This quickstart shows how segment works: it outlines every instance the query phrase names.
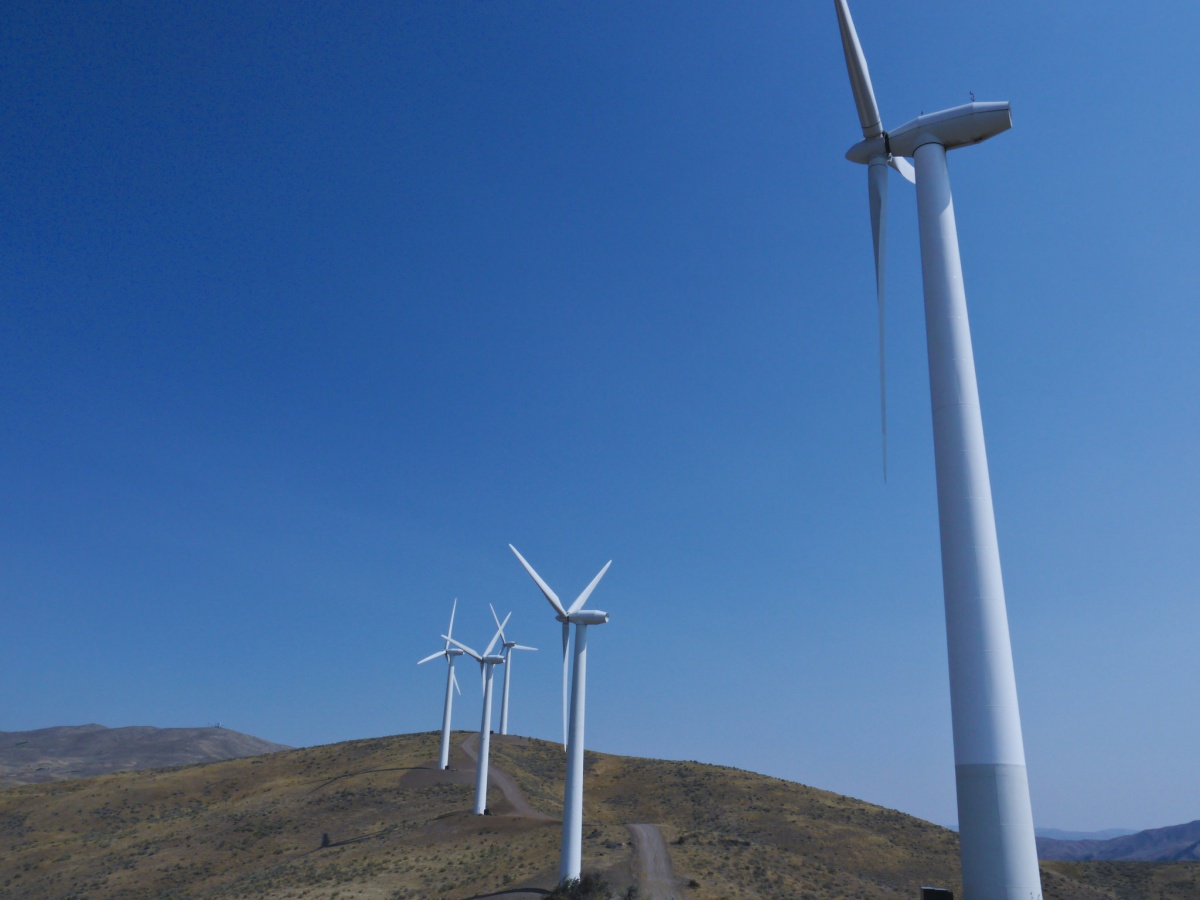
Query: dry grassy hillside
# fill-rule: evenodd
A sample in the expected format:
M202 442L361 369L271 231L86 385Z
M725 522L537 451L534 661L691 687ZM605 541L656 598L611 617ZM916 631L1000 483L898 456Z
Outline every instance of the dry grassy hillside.
M0 898L216 897L279 898L411 898L536 897L553 884L557 863L563 752L555 743L495 737L492 760L522 789L530 807L519 815L496 787L489 792L490 817L470 816L474 764L456 744L450 773L433 770L438 735L433 733L345 743L191 767L10 788L0 791ZM693 898L916 898L919 884L936 883L957 889L956 836L945 830L894 811L791 783L722 767L588 754L585 868L604 871L619 888L631 881L629 823L659 823L681 883L679 895ZM1099 900L1107 898L1182 900L1200 896L1200 863L1052 863L1045 866L1047 900Z

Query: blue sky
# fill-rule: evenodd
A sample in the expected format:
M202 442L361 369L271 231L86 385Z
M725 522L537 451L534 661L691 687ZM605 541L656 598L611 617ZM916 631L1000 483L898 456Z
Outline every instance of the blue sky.
M439 727L443 671L414 663L433 650L457 595L456 636L478 647L491 637L488 601L512 615L512 637L543 649L517 660L513 729L551 739L559 734L557 622L505 546L512 541L560 594L574 596L608 558L615 560L592 603L613 617L591 640L588 745L599 750L731 764L839 791L950 824L956 814L914 194L894 179L889 231L889 483L881 481L875 319L865 172L842 158L859 133L831 3L206 5L13 3L0 12L1 385L0 518L0 730L78 723L228 726L297 746ZM887 127L975 96L1013 102L1013 131L950 156L1037 823L1061 828L1152 827L1196 819L1200 616L1198 190L1185 159L1200 133L1189 77L1200 38L1200 8L1184 3L858 3L852 5ZM455 726L478 727L479 697L465 668Z

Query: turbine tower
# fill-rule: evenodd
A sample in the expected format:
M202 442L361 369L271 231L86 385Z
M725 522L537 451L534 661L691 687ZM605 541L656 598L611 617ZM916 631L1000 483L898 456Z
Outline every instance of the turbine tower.
M465 645L447 636L442 636L480 663L483 694L483 706L477 766L474 806L473 812L478 815L487 814L487 786L490 745L493 671L495 665L501 665L505 663L504 655L491 653L501 635L503 625L493 637L482 655ZM509 620L507 616L504 625Z
M463 655L463 651L457 647L451 647L452 640L449 636L452 631L457 599L455 598L450 619L445 648L421 660L418 665L423 664L439 657L445 657L448 663L448 670L438 768L443 770L448 768L453 693L452 688L462 695L454 671L454 663L455 657Z
M1041 900L1042 894L984 438L946 154L949 150L978 143L1012 127L1008 102L972 103L918 117L889 133L882 128L869 71L845 0L835 0L844 51L864 139L845 154L850 161L867 165L882 348L883 336L883 284L887 175L889 164L916 185L932 408L963 883L965 900ZM913 157L916 172L903 160Z
M582 854L584 731L588 626L608 623L608 614L602 611L581 609L611 564L611 559L569 607L565 608L557 596L511 543L510 548L556 612L556 620L562 623L564 740L567 758L559 880L580 878ZM567 715L567 653L570 624L575 624L574 654L569 721Z
M503 648L502 652L505 658L505 670L502 695L500 727L499 734L508 735L508 723L509 695L512 667L512 660L511 655L513 650L536 651L536 648L520 645L507 639L503 632L503 629L493 606L489 604L494 620L499 628Z

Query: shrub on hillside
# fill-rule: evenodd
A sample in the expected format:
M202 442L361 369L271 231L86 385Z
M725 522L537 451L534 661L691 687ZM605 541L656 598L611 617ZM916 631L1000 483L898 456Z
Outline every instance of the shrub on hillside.
M547 896L545 900L610 900L613 896L607 883L600 875L593 873L584 873L580 879L565 879ZM623 900L637 900L637 888L632 886L621 896Z

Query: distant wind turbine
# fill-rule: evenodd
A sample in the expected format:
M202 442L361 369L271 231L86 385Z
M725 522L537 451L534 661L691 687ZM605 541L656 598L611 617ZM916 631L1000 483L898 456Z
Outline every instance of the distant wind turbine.
M568 609L564 607L558 597L510 543L509 547L554 609L558 621L562 623L564 742L566 746L567 764L559 877L560 881L580 877L582 850L583 780L587 634L588 626L608 623L608 614L602 611L581 609L611 564L610 559ZM574 665L572 676L569 723L567 717L567 652L570 624L575 624Z
M457 647L451 647L452 640L449 636L452 632L457 599L455 598L450 619L445 648L421 660L418 665L423 664L439 657L445 657L448 663L448 671L439 757L438 769L447 769L449 752L453 693L451 688L461 693L454 671L454 658L462 655L463 651Z
M946 155L946 151L978 143L1012 127L1008 102L975 102L919 117L890 132L883 130L867 65L845 0L835 0L845 57L864 139L845 154L850 161L867 165L880 323L881 366L883 338L883 283L888 165L916 185L931 393L956 774L963 887L968 900L1040 900L1042 894L983 429ZM937 58L936 47L919 57L924 64ZM915 169L904 158L914 158Z
M536 651L536 648L520 645L507 639L493 605L489 604L494 619L500 631L505 661L505 670L502 695L501 714L499 734L508 735L509 694L512 669L512 650Z
M491 653L501 636L503 626L502 624L482 654L447 636L442 636L480 663L483 694L483 708L477 766L474 813L479 815L486 814L487 785L490 745L493 669L495 665L502 665L505 661L504 655ZM507 616L504 625L509 620Z

